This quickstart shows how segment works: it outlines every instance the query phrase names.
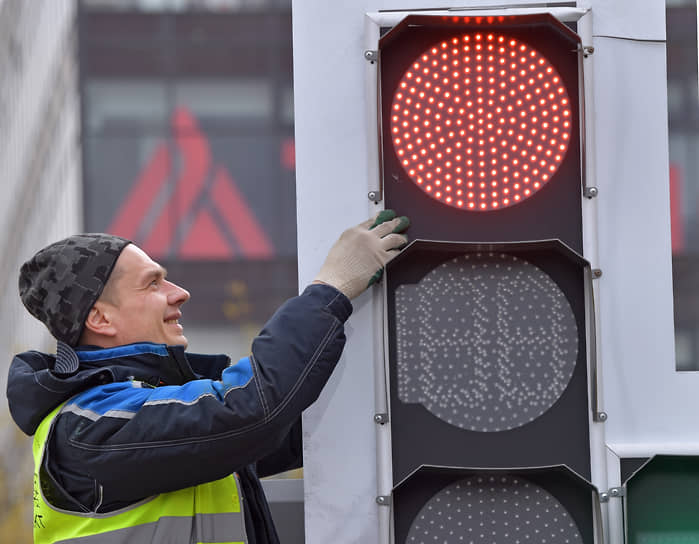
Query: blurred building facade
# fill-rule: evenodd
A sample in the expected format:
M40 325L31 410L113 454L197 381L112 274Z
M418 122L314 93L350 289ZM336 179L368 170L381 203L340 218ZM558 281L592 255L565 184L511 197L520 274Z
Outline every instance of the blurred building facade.
M107 231L132 239L168 268L170 278L190 290L192 298L182 312L192 351L227 353L234 359L248 355L250 340L280 303L297 293L291 30L290 0L141 0L137 1L71 0L0 0L0 162L2 166L4 198L0 200L0 232L2 299L0 346L5 361L0 381L5 389L7 368L13 354L30 348L53 352L56 344L42 325L24 310L17 294L18 268L31 254L48 243L79 231ZM31 441L14 428L6 408L1 411L0 541L31 542ZM288 480L282 483L266 482L272 495L289 543L303 541L302 483Z
M676 345L676 367L678 371L699 371L699 153L699 86L697 74L697 0L667 0L668 119L669 128L670 181L672 228L674 310Z
M0 4L0 155L3 195L0 201L0 308L0 352L3 362L0 383L5 390L7 367L13 353L29 349L55 350L55 343L41 324L25 312L16 293L19 265L38 248L81 228L82 186L80 142L80 105L78 91L75 14L76 6L73 2L46 0L27 2L19 0L3 0ZM2 449L0 468L0 535L10 535L18 542L31 542L31 465L30 444L12 425L6 408L0 412L0 442Z
M0 99L0 161L2 172L4 197L0 201L0 244L3 256L0 274L3 311L0 316L0 344L5 357L20 349L51 347L50 337L40 324L23 310L17 294L17 272L20 264L39 247L80 228L82 187L79 127L80 117L76 54L75 5L69 2L42 1L27 3L16 0L5 0L0 6Z

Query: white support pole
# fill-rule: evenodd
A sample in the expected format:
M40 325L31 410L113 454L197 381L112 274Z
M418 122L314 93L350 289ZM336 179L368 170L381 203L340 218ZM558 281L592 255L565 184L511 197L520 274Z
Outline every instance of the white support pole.
M383 288L373 295L372 302L373 321L375 325L373 329L373 337L374 393L376 441L376 491L379 544L388 544L390 540L391 516L391 500L383 500L392 496L392 466L390 426L387 418L389 413L387 372L385 347L386 343L385 335L386 331L384 311L385 282ZM384 209L382 199L375 205L369 195L373 192L380 196L382 189L380 177L379 144L380 122L379 112L378 61L373 56L377 51L380 29L370 17L365 16L364 33L365 52L366 122L367 132L365 136L368 162L367 174L370 215Z
M584 186L585 192L582 203L583 223L583 255L590 263L593 270L602 268L599 261L599 256L596 160L595 156L594 87L593 67L594 51L588 48L592 46L593 13L588 10L586 14L578 20L578 32L581 38L583 47L583 76L584 108L581 112L581 117L584 121L584 143L583 148ZM601 380L602 372L601 343L604 339L601 334L599 288L599 283L602 278L592 280L592 295L594 312L592 318L596 341L591 348L596 352L588 354L596 360L596 367L593 373L591 368L589 374L596 393L596 406L591 406L590 431L590 455L592 484L601 492L608 491L607 456L605 433L605 422L591 416L593 412L603 412L604 398ZM608 509L606 502L601 509L602 519L595 521L602 524L605 542L610 542Z
M614 543L623 543L625 531L623 505L622 498L613 498L607 503L608 521L606 526L607 542ZM607 480L609 488L620 487L622 484L621 479L620 460L613 450L606 448L607 466Z
M378 54L377 48L380 35L380 28L367 13L364 19L364 30L365 80L366 112L366 123L367 131L365 135L367 159L367 176L369 192L381 190L379 167L379 126L380 122L379 113L378 80L378 59L371 59L372 52Z
M388 395L388 376L387 355L385 350L387 330L385 320L384 303L386 295L385 283L373 300L375 331L374 345L375 391L375 418L387 418L376 422L376 439L378 530L379 544L386 544L390 543L392 503L391 499L393 486L392 469L392 452ZM383 502L384 497L390 499Z

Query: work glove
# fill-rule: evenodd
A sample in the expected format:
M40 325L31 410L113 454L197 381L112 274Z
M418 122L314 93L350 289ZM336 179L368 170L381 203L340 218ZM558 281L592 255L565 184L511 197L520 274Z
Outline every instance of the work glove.
M351 299L355 298L371 285L380 279L385 264L395 257L407 243L407 237L401 234L410 224L409 219L404 216L398 218L393 210L384 210L372 218L345 231L331 248L315 280L316 283L323 283L333 286Z

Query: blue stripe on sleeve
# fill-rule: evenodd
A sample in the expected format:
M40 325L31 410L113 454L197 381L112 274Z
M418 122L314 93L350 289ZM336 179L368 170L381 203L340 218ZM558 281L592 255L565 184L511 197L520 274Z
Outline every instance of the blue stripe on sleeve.
M221 382L207 379L194 380L180 386L163 386L156 388L141 388L136 386L136 382L122 382L112 383L90 389L76 396L70 404L84 411L88 411L96 417L117 413L135 413L145 405L176 403L193 404L205 396L214 396L221 402L230 390L246 386L253 378L252 366L249 356L224 369Z
M228 391L235 388L243 387L249 383L253 376L252 368L249 356L240 360L234 365L230 366L223 371L221 381L216 381L205 379L191 381L181 386L163 386L151 391L151 395L148 403L158 403L177 402L189 404L195 402L204 395L213 395L222 401Z
M229 389L236 387L242 387L248 383L252 379L253 375L252 365L249 356L241 359L235 364L228 367L222 372L222 381L227 387Z
M143 389L134 386L134 382L119 382L108 384L90 389L76 396L70 404L76 405L81 409L90 411L100 416L102 416L111 411L130 412L136 413L149 398L152 389Z

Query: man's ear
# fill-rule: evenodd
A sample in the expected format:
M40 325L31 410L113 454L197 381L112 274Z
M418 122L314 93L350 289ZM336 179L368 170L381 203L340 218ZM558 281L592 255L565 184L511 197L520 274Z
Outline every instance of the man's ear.
M89 312L84 324L85 330L100 335L112 337L116 335L117 331L112 319L112 309L110 305L100 301L97 301Z

